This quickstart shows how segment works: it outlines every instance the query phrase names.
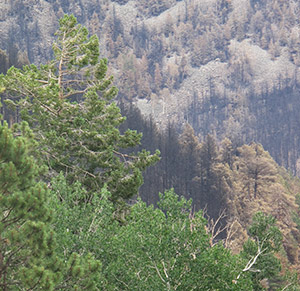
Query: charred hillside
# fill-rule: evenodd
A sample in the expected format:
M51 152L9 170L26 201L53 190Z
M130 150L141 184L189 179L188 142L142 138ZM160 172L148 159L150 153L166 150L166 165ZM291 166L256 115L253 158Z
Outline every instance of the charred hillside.
M0 46L2 50L1 71L5 71L11 64L38 63L48 60L51 56L51 46L58 19L65 13L74 13L78 20L89 28L90 32L98 34L100 39L102 56L107 57L110 63L110 71L114 76L120 89L119 98L136 104L144 115L152 115L159 128L166 128L168 122L176 122L179 129L186 122L192 125L197 135L204 137L209 132L220 140L228 136L239 143L256 141L262 144L280 164L298 174L299 142L300 123L297 116L299 104L299 72L300 58L299 41L300 37L299 24L300 4L296 1L266 0L268 1L238 0L229 1L223 0L207 1L203 0L167 1L109 1L105 0L47 1L2 1L0 19L1 23Z

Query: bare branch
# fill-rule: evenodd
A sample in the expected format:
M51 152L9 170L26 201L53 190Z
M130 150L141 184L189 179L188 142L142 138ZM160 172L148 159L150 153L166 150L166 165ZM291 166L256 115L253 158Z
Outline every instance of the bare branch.
M203 212L207 219L207 224L206 229L208 234L209 233L211 236L210 241L210 245L213 246L217 243L214 243L214 242L219 235L227 230L230 226L228 223L224 226L219 226L220 221L226 217L227 217L225 210L222 211L219 215L217 219L215 220L208 215L206 210L205 208Z
M233 236L237 233L237 229L236 228L233 232L233 226L235 225L236 221L235 219L234 221L230 223L227 229L227 234L225 239L224 240L224 246L225 248L229 248L229 244Z
M289 284L285 286L282 290L283 291L287 289L288 287L292 285L292 283L289 283Z
M168 277L168 276L166 268L163 260L162 259L162 264L164 269L164 273L166 277L167 279Z
M155 269L159 277L163 283L167 283L166 282L161 275L159 270L155 262L153 262L153 266L150 266ZM152 259L150 255L148 255L148 257L150 260L151 262L152 260Z
M58 78L59 94L59 98L62 99L63 99L63 95L62 82L63 79L62 74L63 70L62 70L64 59L64 45L62 48L59 64L58 67ZM66 35L64 31L63 38L63 42L65 39L65 37Z
M259 270L252 269L253 266L256 262L260 255L262 255L266 250L267 249L262 249L263 243L263 241L260 247L260 243L258 240L258 249L256 255L249 260L244 268L239 274L234 282L237 283L238 279L239 279L243 272L251 271L252 272L262 272Z

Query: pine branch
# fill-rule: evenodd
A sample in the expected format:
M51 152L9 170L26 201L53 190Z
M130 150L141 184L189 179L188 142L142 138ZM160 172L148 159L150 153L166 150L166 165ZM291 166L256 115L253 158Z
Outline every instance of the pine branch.
M53 154L49 152L45 152L49 155L55 159L58 163L64 167L75 170L78 170L83 173L95 179L98 177L93 174L79 167L71 166L73 165L68 165L60 161L60 159Z

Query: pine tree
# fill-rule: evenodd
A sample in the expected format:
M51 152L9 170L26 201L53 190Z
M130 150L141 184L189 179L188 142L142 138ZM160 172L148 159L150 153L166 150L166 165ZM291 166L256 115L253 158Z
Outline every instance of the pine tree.
M197 179L199 172L198 173L199 161L199 157L200 143L198 139L195 135L193 128L188 124L186 124L183 133L179 136L181 165L182 176L181 174L183 180L182 185L182 191L185 195L190 194L194 201L194 202L199 203L199 197L196 196L199 190L198 187L198 179Z
M107 59L99 59L99 41L95 35L88 37L87 29L78 24L75 17L65 15L60 21L60 27L56 34L57 39L53 46L55 59L46 65L38 67L33 65L24 67L21 71L12 67L6 75L1 78L3 85L12 98L16 94L23 97L20 103L22 109L22 118L31 125L41 146L41 151L45 160L49 160L49 167L56 172L64 171L67 179L70 183L78 181L85 187L89 194L99 192L106 182L114 201L126 199L137 193L139 186L143 183L142 171L158 160L158 153L151 155L147 151L142 151L136 154L123 154L122 149L134 147L140 143L141 135L134 131L128 130L122 135L118 128L124 120L117 105L113 100L117 94L117 88L112 85L113 77L106 77L107 65Z
M224 166L219 160L219 150L217 146L214 138L209 134L201 145L200 152L200 161L199 174L201 183L200 184L200 192L203 198L202 207L204 207L203 202L207 203L207 211L209 215L215 219L219 216L222 210L226 209L226 195L228 186L227 181L229 178L226 173Z
M4 126L0 126L0 211L0 289L5 291L12 290L65 290L72 287L72 290L96 290L96 283L101 277L100 263L89 254L79 255L75 253L67 256L57 253L57 245L62 242L55 240L60 237L52 230L53 209L46 200L49 194L46 184L36 181L42 169L30 155L33 145L32 134L26 123L15 127L14 132L18 132L19 137L14 138L12 130L8 128L7 123L4 122Z
M235 153L236 149L233 144L231 140L227 138L225 138L222 142L221 154L221 158L222 162L226 164L232 169L234 161Z
M0 290L34 290L38 289L47 290L52 290L55 284L61 278L60 264L54 253L53 234L49 229L49 221L51 217L51 212L47 209L45 204L47 192L45 184L36 182L36 177L39 173L39 169L32 157L28 155L28 143L24 137L14 138L12 132L8 127L6 123L0 127L0 209L1 216L0 223ZM26 129L25 125L22 129Z
M278 276L281 269L281 264L279 259L275 255L275 253L279 252L282 245L282 235L276 224L275 218L271 215L266 215L262 212L258 212L253 216L252 223L248 231L250 237L243 246L243 250L240 255L250 261L248 262L253 262L252 266L249 270L253 281L254 290L264 290L261 285L262 279L278 279ZM296 290L292 288L291 290Z
M249 145L244 145L238 148L239 156L235 163L235 167L238 174L242 177L243 181L243 189L248 195L248 199L255 199L260 196L263 196L264 193L269 191L269 187L277 181L277 171L276 166L274 162L271 158L268 152L264 151L263 147L259 144L253 143Z

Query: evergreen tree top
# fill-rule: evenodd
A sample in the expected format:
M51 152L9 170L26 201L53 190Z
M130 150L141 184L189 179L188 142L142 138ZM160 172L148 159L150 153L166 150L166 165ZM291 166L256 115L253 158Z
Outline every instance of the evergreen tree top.
M126 199L136 194L143 181L142 171L157 161L159 153L152 155L144 150L138 153L124 153L124 149L129 149L139 144L142 136L135 131L128 130L122 135L119 130L119 126L125 120L113 99L117 96L118 89L112 84L113 77L107 77L107 59L99 59L99 39L95 36L88 36L88 30L77 23L76 18L72 15L65 15L60 21L60 27L56 34L57 38L53 46L55 58L47 64L39 67L32 65L19 69L12 67L6 74L0 77L1 86L5 88L8 101L21 109L22 119L27 121L31 126L40 145L40 150L44 160L48 161L48 165L52 172L64 172L69 182L80 181L90 195L100 191L102 187L106 183L114 201Z

